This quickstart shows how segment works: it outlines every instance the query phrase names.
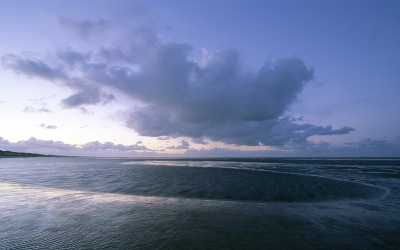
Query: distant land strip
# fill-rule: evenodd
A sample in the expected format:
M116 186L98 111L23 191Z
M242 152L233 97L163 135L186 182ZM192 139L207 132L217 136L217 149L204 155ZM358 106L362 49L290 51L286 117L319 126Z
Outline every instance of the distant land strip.
M0 157L54 157L57 155L46 155L31 153L23 153L19 152L5 151L0 150Z

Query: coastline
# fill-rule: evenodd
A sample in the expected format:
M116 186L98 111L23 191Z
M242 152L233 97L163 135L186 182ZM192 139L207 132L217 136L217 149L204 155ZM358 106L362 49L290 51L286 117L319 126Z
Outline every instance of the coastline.
M24 153L18 152L6 151L0 150L0 158L11 158L28 157L62 157L64 156L52 155L47 155L32 153Z

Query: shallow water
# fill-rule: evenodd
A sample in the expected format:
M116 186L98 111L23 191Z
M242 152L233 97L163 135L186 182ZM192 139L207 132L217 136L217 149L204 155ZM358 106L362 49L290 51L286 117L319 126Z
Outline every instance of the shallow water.
M349 248L354 249L396 249L400 244L400 159L293 159L289 158L203 159L51 158L1 158L0 166L0 249L307 249Z

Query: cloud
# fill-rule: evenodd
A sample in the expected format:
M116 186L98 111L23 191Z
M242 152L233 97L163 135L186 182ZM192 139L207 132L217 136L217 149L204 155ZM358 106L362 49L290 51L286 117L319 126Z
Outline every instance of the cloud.
M4 139L5 138L0 137L0 144L9 144L10 142L9 141Z
M41 60L32 59L20 57L13 55L7 55L2 57L2 63L5 68L11 69L18 74L23 74L29 77L34 77L43 79L55 83L61 83L77 92L62 100L62 103L65 108L78 108L84 105L88 105L105 104L115 100L114 96L105 92L96 84L88 83L87 79L77 78L67 69L77 62L74 60L62 53L56 53L61 61L57 65L51 66ZM28 108L26 111L31 112ZM75 54L75 59L78 58ZM68 62L64 64L61 62ZM81 57L85 59L85 56Z
M189 149L190 144L186 141L185 140L181 140L180 145L177 146L176 149Z
M111 142L107 142L101 143L97 141L89 142L85 144L81 145L73 144L69 144L59 141L47 140L43 140L37 139L33 137L27 140L23 140L16 142L12 143L0 137L0 149L5 150L19 152L33 152L45 154L72 155L81 155L86 156L91 155L104 156L116 154L116 155L129 156L129 152L154 152L150 149L140 143L129 145L115 144ZM43 127L49 127L43 124ZM155 151L153 155L157 155Z
M185 157L271 157L286 156L288 155L282 154L282 151L274 150L263 150L251 151L237 150L225 148L221 148L215 147L214 148L208 149L200 149L200 150L192 148L186 151L183 155Z
M198 143L204 142L204 138L213 141L219 141L230 144L256 146L260 145L282 147L288 143L301 144L311 136L318 135L334 135L347 134L355 129L346 126L335 130L330 126L317 126L285 116L285 112L293 105L307 83L314 79L314 68L306 64L300 57L290 57L266 61L257 72L250 72L242 65L240 53L234 47L204 54L201 61L190 58L193 48L191 44L172 41L163 41L154 30L154 26L143 23L132 17L125 23L114 14L111 19L96 21L71 19L67 17L59 17L58 21L64 27L83 37L114 28L119 34L111 44L101 45L94 49L81 51L70 48L60 49L53 53L50 61L20 57L14 55L3 57L3 64L18 73L41 78L54 82L61 82L66 86L74 90L74 94L62 100L62 104L67 108L78 108L85 110L82 106L103 104L115 100L114 95L105 93L105 88L123 93L142 105L127 113L125 124L140 135L161 138L189 137ZM136 12L144 6L133 5L122 12ZM182 143L179 147L186 147Z
M196 144L201 144L206 145L210 143L204 141L203 138L195 138L191 141Z
M48 109L43 107L44 108L35 108L31 106L27 106L23 109L25 110L21 110L24 112L28 112L43 113L49 113L52 112Z
M187 141L181 140L180 145L170 147L170 149L178 149L181 147L187 150L182 154L170 154L167 156L186 157L297 157L301 156L305 157L309 156L316 157L400 157L400 135L395 138L390 140L383 140L365 139L355 143L335 144L324 142L315 143L311 141L305 141L302 143L288 143L282 148L267 150L257 150L249 151L215 147L211 149L199 149L189 148ZM117 156L162 156L155 151L148 149L143 145L136 144L130 145L115 144L111 142L101 143L97 141L87 143L82 145L68 144L58 141L37 139L33 137L25 141L20 141L13 143L1 137L0 138L0 150L5 150L19 152L27 152L47 154L72 155L76 155Z
M202 65L188 59L189 52L193 49L188 44L158 42L142 50L136 59L145 54L146 61L139 60L134 63L141 70L133 71L127 67L110 67L106 70L97 71L93 65L88 72L88 77L102 85L106 85L117 89L146 104L146 106L132 111L127 118L126 125L138 132L141 136L166 137L176 137L183 136L195 138L208 138L213 141L221 141L241 145L281 145L291 140L302 140L313 135L346 134L354 129L344 127L338 130L334 130L329 126L324 128L310 125L299 125L291 121L280 118L295 100L305 84L313 79L313 68L307 66L301 59L294 57L279 59L275 61L267 61L256 74L251 74L243 69L239 63L239 52L234 49L230 49L215 52L202 61ZM286 128L277 128L283 124Z
M53 125L50 125L42 124L39 126L47 129L57 129L57 126Z
M76 35L82 38L86 38L92 35L96 35L101 34L106 31L107 26L108 22L104 20L92 21L86 19L84 20L78 20L72 19L67 17L59 16L57 20L60 25L68 30L72 32Z
M112 94L107 94L102 91L101 88L93 84L88 84L78 80L68 82L69 87L77 90L78 92L62 100L62 104L67 108L79 107L83 105L93 105L103 102L101 103L105 104L116 99Z
M359 153L363 152L365 156L367 156L377 154L383 155L385 154L391 156L389 155L399 155L400 149L400 136L397 136L396 138L390 141L388 140L374 140L370 138L361 141L357 143L348 143L347 142L346 147L351 148L353 152L358 151ZM394 154L394 152L397 152L397 154Z
M143 108L130 113L126 124L143 136L169 136L173 137L184 136L195 138L206 137L215 141L222 141L227 135L231 139L246 136L248 141L246 145L259 145L255 133L252 140L245 134L247 130L253 130L255 126L261 131L255 131L260 134L264 133L266 128L283 114L301 91L305 83L313 79L313 69L309 67L300 59L293 57L265 63L258 73L252 76L247 73L242 73L239 63L239 53L233 49L217 52L209 56L205 67L201 67L197 64L187 59L188 54L191 49L187 44L162 44L154 57L152 65L141 65L141 71L135 74L121 73L122 69L117 73L100 77L105 80L105 84L116 87L148 105ZM245 141L238 139L234 144L241 144ZM113 83L119 82L117 86Z
M79 66L77 65L82 65L87 61L92 60L91 56L92 56L91 52L81 52L75 51L67 48L65 49L60 49L56 50L55 55L58 61L59 59L61 63L61 64L69 70L73 70L77 68Z
M170 140L171 138L170 137L166 137L160 136L162 137L158 137L157 140Z
M167 149L189 149L190 144L186 141L185 140L181 140L180 143L180 145L176 146L171 146L165 148Z
M400 136L398 136L391 140L375 140L370 138L362 140L358 142L347 143L338 145L322 141L317 143L310 141L305 141L301 144L289 144L285 146L285 150L290 150L298 155L306 156L345 157L400 157Z
M290 143L281 148L268 150L255 150L249 151L239 150L235 150L224 148L200 149L200 150L191 148L183 154L186 157L400 157L400 136L398 136L391 140L383 140L365 139L358 142L339 144L334 144L322 141L317 143L310 141L304 141L302 144Z
M1 145L7 150L21 152L26 152L30 150L47 148L45 149L55 149L64 151L67 150L72 150L77 149L76 145L66 144L60 141L46 140L40 140L33 137L31 137L31 138L25 141L19 141L15 143L11 143L7 141L6 140L5 146Z
M90 142L83 145L82 148L82 149L87 151L92 150L92 151L99 150L110 150L125 151L144 150L148 151L149 150L146 146L142 145L138 145L138 144L126 146L121 144L115 144L111 142L99 143L101 142L95 141L94 142Z
M49 81L53 81L66 78L66 73L62 68L58 67L53 68L41 60L37 60L28 58L24 58L13 55L6 55L2 57L2 63L3 67L12 69L15 73L19 74L23 74L29 77L36 77L44 79Z

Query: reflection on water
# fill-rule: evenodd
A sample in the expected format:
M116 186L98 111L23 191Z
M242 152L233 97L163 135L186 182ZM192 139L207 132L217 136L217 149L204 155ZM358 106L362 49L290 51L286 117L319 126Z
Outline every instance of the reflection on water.
M244 167L231 168L232 162L204 163L205 168L198 167L199 163L169 164L142 164L120 164L131 160L124 159L47 158L41 159L0 159L0 249L239 249L322 249L343 248L374 249L381 248L394 249L399 245L400 217L398 210L400 206L400 191L399 178L377 176L375 172L399 170L396 166L376 167L374 171L358 171L363 167L301 164L252 164L241 163ZM272 187L271 182L275 183L275 189L291 190L292 197L307 196L321 194L324 200L301 202L286 197L286 202L242 202L237 198L218 200L218 193L245 193L246 198L260 189L265 192ZM171 195L172 190L187 190L188 194L202 190L213 198L186 199L184 195ZM146 190L156 190L157 197L146 195L132 195L132 191L142 186ZM281 170L281 173L259 170L259 166L264 170ZM162 197L161 189L166 189L167 197ZM343 198L343 193L356 195ZM255 166L254 170L248 170L251 164Z

